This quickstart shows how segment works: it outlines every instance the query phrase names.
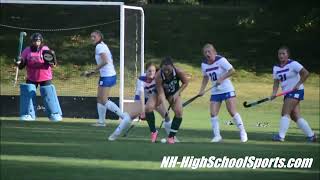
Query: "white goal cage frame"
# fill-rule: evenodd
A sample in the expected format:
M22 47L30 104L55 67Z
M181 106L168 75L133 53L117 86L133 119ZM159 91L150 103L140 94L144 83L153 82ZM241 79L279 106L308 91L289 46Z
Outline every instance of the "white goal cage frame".
M124 47L125 37L125 9L129 9L136 10L141 12L141 45L140 52L141 64L140 71L142 75L144 72L144 31L145 25L144 27L145 20L144 11L142 7L132 6L125 5L124 2L112 2L90 1L44 1L38 0L40 1L34 0L0 0L0 4L28 4L51 5L79 5L102 6L120 6L120 77L119 100L119 104L121 111L123 111L125 102L129 103L134 101L129 99L124 99L124 55L125 51Z

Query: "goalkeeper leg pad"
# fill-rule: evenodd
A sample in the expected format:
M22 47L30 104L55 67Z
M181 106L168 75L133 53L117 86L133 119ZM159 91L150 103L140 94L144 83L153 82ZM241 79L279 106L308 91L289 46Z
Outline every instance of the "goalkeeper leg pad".
M23 83L25 84L20 84L20 120L27 121L31 121L35 120L36 116L35 117L36 97L36 86L33 84L27 84Z
M46 110L48 117L51 121L61 121L62 119L62 113L61 109L54 85L50 84L52 85L42 86L40 87L40 91Z

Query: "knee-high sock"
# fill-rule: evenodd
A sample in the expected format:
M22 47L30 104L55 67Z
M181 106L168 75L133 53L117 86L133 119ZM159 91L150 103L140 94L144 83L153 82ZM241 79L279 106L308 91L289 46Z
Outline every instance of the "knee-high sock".
M105 105L106 108L111 111L115 113L121 118L123 119L124 117L124 113L122 113L119 107L113 102L109 100L108 100L106 104Z
M124 116L124 117L121 121L117 128L116 129L114 133L118 135L120 135L123 131L124 130L128 128L132 121L131 117L128 115L126 116Z
M213 116L215 117L211 117L211 123L214 137L218 137L222 136L220 134L220 130L218 116Z
M175 136L178 131L182 121L182 117L176 117L176 115L173 119L171 126L170 132L168 136L170 138Z
M98 119L98 123L105 123L105 119L106 111L107 110L105 106L99 103L97 103L97 109L99 118Z
M149 113L145 113L146 115L146 119L151 133L152 132L156 132L155 121L155 117L154 112L147 112Z
M237 126L240 131L241 132L245 132L245 130L243 122L241 117L239 113L237 113L233 116L233 120Z
M314 133L310 127L308 123L305 119L301 118L299 118L296 123L297 123L297 125L304 133L307 137L310 137L314 135Z
M285 115L281 117L280 122L279 131L279 135L281 138L285 138L287 130L288 130L290 124L290 120L288 115Z
M169 120L169 121L164 120L164 127L167 134L168 135L169 135L172 123L173 122Z

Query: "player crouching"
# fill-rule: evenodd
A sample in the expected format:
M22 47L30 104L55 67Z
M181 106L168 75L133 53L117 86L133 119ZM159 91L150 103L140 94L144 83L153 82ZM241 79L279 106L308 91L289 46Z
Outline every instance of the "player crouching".
M170 133L168 134L167 141L168 144L173 144L178 141L176 141L176 134L178 131L182 122L183 112L182 101L181 94L188 85L188 80L186 74L180 69L175 67L171 58L172 57L167 57L162 60L160 67L161 68L156 74L155 78L159 101L163 104L167 100L170 105L169 110L171 107L174 112L174 116L170 130ZM181 86L179 85L181 81Z
M27 78L26 83L20 85L20 120L28 121L32 121L36 119L36 90L39 84L40 86L40 91L46 111L48 118L52 121L62 121L62 113L59 102L56 92L55 88L51 81L53 77L52 74L52 67L56 67L56 58L55 53L43 44L43 36L39 33L35 33L31 35L31 45L24 49L19 59L16 63L19 67L19 69L26 67L27 73Z
M157 96L156 85L155 81L156 67L154 63L148 63L146 66L146 74L139 77L136 86L135 101L131 107L130 105L130 110L129 114L132 120L139 116L143 119L146 119L147 123L148 123L151 134L151 141L152 143L156 142L158 134L155 125L155 120L154 109L162 116L164 122L164 126L168 135L170 132L171 122L169 117L166 113L165 108L162 103L159 106L159 102ZM108 138L111 141L116 140L122 132L122 131L128 127L129 123L122 122L118 127Z

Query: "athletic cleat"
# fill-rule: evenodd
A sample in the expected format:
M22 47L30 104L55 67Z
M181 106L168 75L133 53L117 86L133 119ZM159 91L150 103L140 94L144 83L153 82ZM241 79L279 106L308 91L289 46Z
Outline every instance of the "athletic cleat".
M106 123L103 123L97 122L93 124L91 124L91 126L98 127L105 127L106 125Z
M121 135L115 132L113 132L108 138L109 141L114 141Z
M240 134L240 141L243 142L247 142L248 140L247 133L245 132L241 133Z
M284 140L284 138L280 137L279 134L277 134L273 136L272 141L274 141L283 142Z
M317 138L316 134L312 135L314 136L307 137L307 142L316 142Z
M154 143L156 142L158 134L158 131L154 132L151 132L151 142Z
M220 136L214 136L216 137L212 138L211 142L215 143L220 142L222 141L222 137Z
M22 115L21 117L20 115L20 120L23 121L35 121L35 118L31 118L33 117L30 115Z
M49 119L54 122L57 122L62 121L62 116L60 114L56 113L55 114L51 114L50 118Z
M175 144L175 138L173 137L168 137L167 139L167 143L170 144Z

